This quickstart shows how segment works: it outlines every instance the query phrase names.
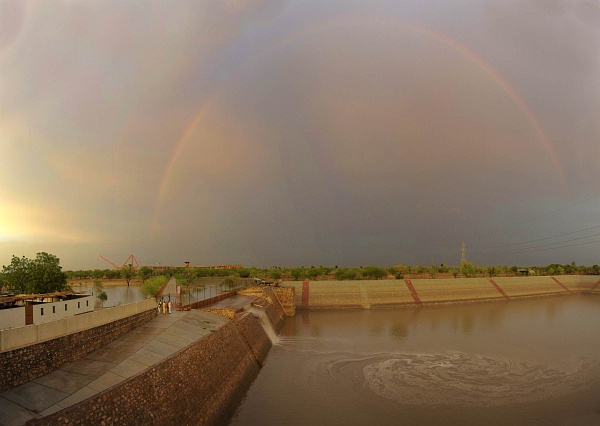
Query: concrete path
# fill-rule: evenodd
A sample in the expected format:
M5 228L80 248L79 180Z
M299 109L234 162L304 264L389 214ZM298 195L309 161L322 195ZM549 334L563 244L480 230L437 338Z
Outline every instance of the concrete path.
M46 416L82 401L146 369L226 324L229 320L223 316L197 310L183 312L174 311L169 315L160 315L124 336L76 361L68 364L53 372L0 394L0 426L23 425L29 420ZM173 282L173 296L175 280L171 279L167 287Z
M172 301L176 301L178 299L176 291L176 281L175 277L171 277L167 283L162 293L162 297L166 300L170 297Z
M250 306L257 298L256 296L236 295L217 302L205 307L204 309L224 309L231 310L235 312L239 312Z

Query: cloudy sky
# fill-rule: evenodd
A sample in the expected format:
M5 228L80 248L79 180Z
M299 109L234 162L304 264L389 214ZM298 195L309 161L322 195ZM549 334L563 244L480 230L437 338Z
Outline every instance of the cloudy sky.
M9 264L12 255L32 257L41 250L57 255L65 269L109 268L99 254L121 264L132 252L142 264L183 265L242 264L248 266L459 264L461 241L465 241L468 260L478 264L600 263L600 0L454 0L392 0L388 1L314 0L114 1L0 0L0 265Z

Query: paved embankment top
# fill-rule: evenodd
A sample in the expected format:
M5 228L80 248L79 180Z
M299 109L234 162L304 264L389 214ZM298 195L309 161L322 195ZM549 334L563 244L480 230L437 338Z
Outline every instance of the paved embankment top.
M234 296L214 303L206 307L208 309L221 309L232 310L236 312L242 311L246 307L251 305L258 297L253 296L239 295Z
M160 315L115 341L55 371L0 394L0 425L10 426L23 424L29 420L46 416L73 405L123 381L143 371L228 323L228 318L215 314L195 310L186 312L174 312L168 315Z
M513 298L585 292L600 293L600 276L543 276L541 277L505 277L441 279L417 279L346 281L289 281L281 284L286 287L293 287L295 291L295 305L299 309L355 308L365 308L407 305L417 305L429 303L449 303L488 300L507 300Z

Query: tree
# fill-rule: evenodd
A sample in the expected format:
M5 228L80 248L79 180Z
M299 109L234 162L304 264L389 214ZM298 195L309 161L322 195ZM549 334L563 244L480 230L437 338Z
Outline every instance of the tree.
M139 270L138 275L139 277L142 281L142 283L146 283L144 282L153 275L153 273L152 269L146 266L144 266Z
M36 258L30 263L30 277L35 293L49 293L59 291L63 291L67 289L66 275L60 266L60 259L53 255L45 252L37 253Z
M290 272L295 281L306 276L305 273L305 271L301 268L293 268Z
M105 274L105 277L109 280L111 280L119 277L120 275L120 271L116 269L108 269Z
M434 265L432 265L429 272L432 279L436 277L438 272L438 268Z
M31 260L24 257L20 258L13 255L10 265L6 266L3 265L3 284L8 290L17 294L23 294L32 292L30 277L30 266Z
M94 291L98 294L100 294L104 289L103 285L101 281L97 279L94 279L93 282L93 287Z
M136 276L136 272L134 268L130 265L124 267L120 270L121 272L121 277L127 282L127 286L131 285L130 284L131 279L132 279Z
M475 266L471 263L467 261L464 261L461 265L460 269L462 274L464 274L465 277L469 277L475 275L476 271L476 270Z
M377 279L381 279L387 275L387 272L385 268L376 266L366 266L365 268L364 266L362 273L365 278Z
M352 268L341 268L336 271L334 275L337 280L353 280L357 278L358 274L357 270Z
M107 293L104 291L103 291L98 295L98 298L101 302L103 308L104 301L105 302L108 298Z
M16 293L49 293L59 291L63 291L67 289L67 283L66 274L61 270L60 261L56 256L43 252L37 253L35 260L30 260L25 257L19 258L13 255L11 264L7 266L3 266L3 275L5 284L8 289Z
M271 269L269 272L269 276L275 280L279 280L280 279L282 275L280 271L276 269Z
M314 281L319 274L319 270L317 268L311 267L310 269L306 270L306 276L311 279Z

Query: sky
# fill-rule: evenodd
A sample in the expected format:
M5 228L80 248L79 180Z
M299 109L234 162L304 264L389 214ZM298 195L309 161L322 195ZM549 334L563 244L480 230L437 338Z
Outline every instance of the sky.
M464 240L467 259L477 265L600 264L600 0L396 0L371 2L346 0L82 1L48 0L0 0L0 265L9 265L12 255L31 257L42 250L58 256L65 270L110 268L99 254L120 265L132 254L145 265L206 265L237 264L260 267L459 264Z

